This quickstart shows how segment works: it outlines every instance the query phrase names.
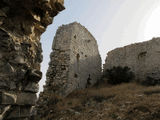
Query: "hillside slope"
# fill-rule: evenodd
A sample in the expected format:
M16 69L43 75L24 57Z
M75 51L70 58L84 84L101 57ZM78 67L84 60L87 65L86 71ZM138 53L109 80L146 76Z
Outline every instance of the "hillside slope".
M160 87L157 86L153 87L146 87L138 85L134 83L131 83L127 84L123 84L115 86L102 86L98 88L97 87L85 89L86 90L76 91L65 98L61 98L53 95L54 96L48 96L47 94L43 95L47 99L44 99L44 104L39 106L38 114L40 115L40 119L39 117L38 120L160 120ZM45 102L47 106L44 106Z

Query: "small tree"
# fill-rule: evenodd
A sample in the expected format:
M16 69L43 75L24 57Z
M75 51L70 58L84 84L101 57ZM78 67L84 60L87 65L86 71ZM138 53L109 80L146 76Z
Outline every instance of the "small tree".
M127 67L123 67L119 66L117 67L113 67L112 69L108 69L105 71L104 72L104 76L103 77L108 79L107 83L108 82L110 84L114 84L114 85L123 83L127 83L131 81L134 77L134 74L131 70L130 72L130 68L126 66Z

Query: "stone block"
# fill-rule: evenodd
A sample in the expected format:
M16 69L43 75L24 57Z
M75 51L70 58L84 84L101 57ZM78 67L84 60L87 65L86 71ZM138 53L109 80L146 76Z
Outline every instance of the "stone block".
M34 82L29 82L28 84L24 89L24 91L29 92L37 93L39 88L39 84Z
M6 118L8 119L21 118L25 118L29 116L30 116L31 112L31 110L30 106L26 107L28 106L13 106L12 110L8 117Z
M32 93L20 93L18 94L17 95L17 100L16 104L21 105L35 105L37 98L36 94Z
M37 97L36 94L32 93L20 93L6 92L1 92L1 104L6 105L34 105L36 101Z
M34 69L30 71L28 75L28 80L30 81L37 82L38 83L42 77L42 72L36 69Z

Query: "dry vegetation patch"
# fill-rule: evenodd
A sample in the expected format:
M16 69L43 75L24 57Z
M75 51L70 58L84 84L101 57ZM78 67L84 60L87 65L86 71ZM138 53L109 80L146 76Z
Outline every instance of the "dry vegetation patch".
M113 86L104 86L99 88L93 87L95 88L89 88L84 90L76 91L71 94L65 98L60 99L54 106L50 105L49 106L54 108L51 109L54 109L54 113L49 113L49 115L45 116L44 120L160 120L160 88L159 86L151 87L147 87L143 86L133 83L127 83L129 84L124 84Z

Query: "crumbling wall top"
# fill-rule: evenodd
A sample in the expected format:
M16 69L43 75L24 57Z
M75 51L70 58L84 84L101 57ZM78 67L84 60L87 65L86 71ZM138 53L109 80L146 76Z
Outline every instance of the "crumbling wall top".
M46 27L50 24L52 23L53 17L57 15L58 13L64 9L63 2L64 4L64 0L0 0L0 26L8 31L14 32L17 34L18 32L21 36L22 33L23 35L25 34L27 35L31 33L33 29L33 25L34 27L34 31L38 34L40 34L44 32Z

